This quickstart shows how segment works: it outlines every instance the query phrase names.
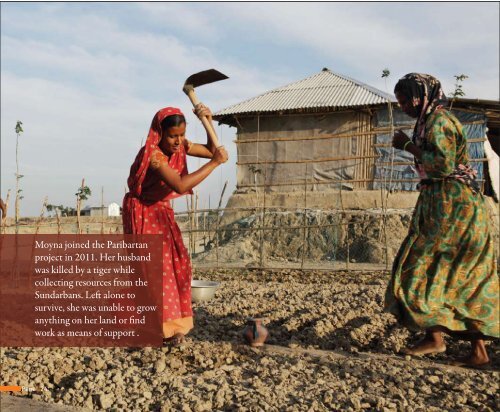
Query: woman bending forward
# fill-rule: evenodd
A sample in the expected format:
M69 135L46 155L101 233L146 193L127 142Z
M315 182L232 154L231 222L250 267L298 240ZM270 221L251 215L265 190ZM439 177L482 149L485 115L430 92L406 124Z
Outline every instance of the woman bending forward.
M124 234L161 234L163 238L163 334L165 342L177 345L183 341L185 336L193 327L193 316L191 304L191 263L178 226L174 219L174 213L170 200L192 192L192 188L198 185L218 166L229 159L224 147L215 148L207 135L207 145L195 144L186 139L186 119L178 108L168 107L157 112L153 119L145 145L140 150L131 168L128 180L129 191L125 196L123 203L123 216ZM192 174L188 174L186 155L212 159ZM200 104L195 111L198 117L206 116L211 123L212 115L208 108Z

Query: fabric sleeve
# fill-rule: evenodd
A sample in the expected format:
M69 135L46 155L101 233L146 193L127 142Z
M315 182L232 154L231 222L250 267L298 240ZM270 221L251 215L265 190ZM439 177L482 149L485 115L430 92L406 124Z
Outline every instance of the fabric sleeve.
M426 135L427 142L422 152L422 164L426 173L429 178L443 178L451 174L455 167L456 149L456 139L457 131L455 126L452 121L443 114L437 114L431 119L429 119Z
M168 164L168 159L160 150L156 149L151 154L149 167L153 170L157 170L160 166L162 163L167 162Z

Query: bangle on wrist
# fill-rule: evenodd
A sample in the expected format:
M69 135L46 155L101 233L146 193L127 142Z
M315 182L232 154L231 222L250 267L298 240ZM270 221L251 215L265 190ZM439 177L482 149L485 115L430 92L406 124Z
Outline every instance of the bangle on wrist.
M413 142L410 140L409 140L404 144L403 149L405 152L406 150L407 145L408 145Z

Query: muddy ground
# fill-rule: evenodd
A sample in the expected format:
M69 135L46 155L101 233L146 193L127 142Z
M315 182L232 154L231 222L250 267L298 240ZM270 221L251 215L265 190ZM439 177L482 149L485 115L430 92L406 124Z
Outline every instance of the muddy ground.
M492 365L485 370L473 370L448 366L448 361L467 352L468 343L449 340L446 353L419 360L398 355L398 351L405 345L416 340L418 335L398 326L393 316L382 312L383 297L388 278L387 272L322 272L218 270L195 273L195 277L223 282L213 301L195 305L195 328L181 349L153 348L136 349L128 348L3 348L2 384L47 387L47 391L34 394L33 398L44 403L73 406L80 410L135 411L210 411L214 410L263 411L327 411L331 410L416 411L492 411L499 409L498 384L500 364L500 342L489 343ZM249 316L266 317L270 335L266 347L256 350L244 344L240 335Z

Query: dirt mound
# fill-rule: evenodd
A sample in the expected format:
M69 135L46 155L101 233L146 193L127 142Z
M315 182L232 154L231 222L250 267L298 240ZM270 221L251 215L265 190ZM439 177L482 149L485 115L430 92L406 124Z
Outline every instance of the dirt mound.
M407 210L390 210L384 215L381 210L374 209L361 212L357 211L344 212L334 211L308 210L305 215L301 212L266 212L264 218L257 213L238 220L223 227L218 240L218 250L216 250L214 238L207 246L206 251L193 255L195 262L210 262L215 260L217 253L220 261L239 261L247 264L253 262L260 261L261 250L266 261L283 261L296 262L301 260L330 262L335 261L344 261L382 264L386 262L386 250L389 263L393 260L402 240L407 234L411 213ZM260 231L261 227L268 228Z

